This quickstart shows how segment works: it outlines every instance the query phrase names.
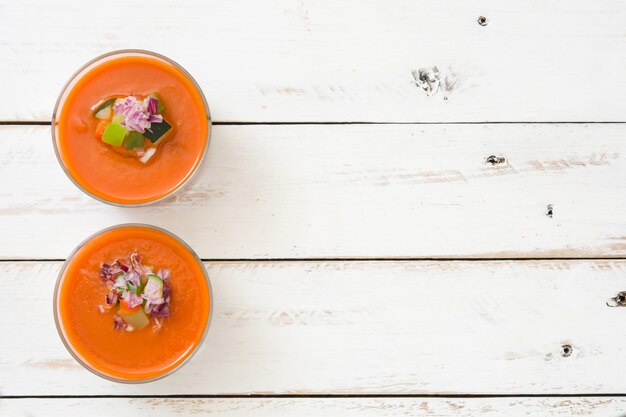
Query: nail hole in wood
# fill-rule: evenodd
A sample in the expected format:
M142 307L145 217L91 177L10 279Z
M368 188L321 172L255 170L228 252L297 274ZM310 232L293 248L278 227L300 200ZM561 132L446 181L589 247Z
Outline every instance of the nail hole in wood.
M573 347L571 345L567 344L561 346L561 356L564 357L570 357L573 351Z
M477 20L478 24L482 26L487 26L489 22L486 16L480 16Z
M506 162L506 157L491 155L486 158L485 159L485 164L493 166L496 165L502 164Z
M552 218L553 218L554 212L553 206L552 204L548 204L547 206L546 215L547 217Z

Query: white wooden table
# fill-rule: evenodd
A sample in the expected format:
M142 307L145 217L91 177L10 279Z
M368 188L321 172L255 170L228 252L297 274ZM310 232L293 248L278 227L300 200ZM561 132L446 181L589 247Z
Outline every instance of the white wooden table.
M626 287L626 3L619 0L532 0L364 1L348 0L108 1L97 6L83 1L1 0L0 5L0 281L0 416L76 416L101 415L163 416L210 412L220 416L574 416L620 416L626 409L626 309L606 307L605 301ZM66 352L54 329L51 306L53 284L63 260L77 243L98 229L124 222L146 222L169 229L187 241L205 261L215 290L214 318L205 344L187 367L159 382L132 386L109 383L82 369ZM215 123L206 166L196 182L173 200L148 208L128 209L105 206L80 193L64 175L53 154L49 125L55 97L72 72L86 61L109 50L140 47L165 54L185 66L196 78L207 96ZM439 87L429 93L420 80L438 75Z

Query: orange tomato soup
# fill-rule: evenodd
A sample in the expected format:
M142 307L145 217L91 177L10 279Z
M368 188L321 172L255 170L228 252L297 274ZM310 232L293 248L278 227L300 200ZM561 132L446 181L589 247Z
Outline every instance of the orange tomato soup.
M136 381L156 378L176 368L189 357L201 342L208 324L211 309L209 288L204 269L193 253L175 238L162 231L147 227L134 225L110 229L95 236L82 246L67 263L58 284L55 303L58 326L69 348L79 360L99 374L122 381ZM151 265L154 269L169 268L171 272L171 287L170 316L164 319L162 327L156 333L150 325L140 330L128 331L113 329L115 311L99 312L98 305L103 303L108 290L99 275L102 264L125 258L132 252L137 252L142 256L144 265Z
M125 52L104 57L89 65L72 80L60 97L53 123L55 142L58 156L68 175L81 187L93 196L116 204L142 204L157 200L175 191L187 181L199 166L208 145L209 121L208 111L202 94L192 79L180 68L163 58L140 52ZM173 127L171 134L159 146L159 150L148 164L143 164L134 159L119 154L108 144L93 137L98 121L92 114L92 107L103 99L116 96L147 95L156 91L166 104L163 116Z

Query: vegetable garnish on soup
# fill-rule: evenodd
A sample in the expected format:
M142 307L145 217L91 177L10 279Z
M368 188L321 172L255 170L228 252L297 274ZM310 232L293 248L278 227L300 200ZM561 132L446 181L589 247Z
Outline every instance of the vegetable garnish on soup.
M212 307L210 286L206 270L197 256L183 241L166 231L147 225L120 225L97 233L81 244L68 258L59 274L54 296L54 314L59 335L71 354L83 365L99 375L119 381L145 381L165 375L185 362L201 343L208 326ZM150 168L153 162L141 168Z
M53 114L52 133L56 155L65 173L82 191L99 200L116 205L132 206L156 203L180 190L196 173L207 152L210 133L209 109L200 88L190 75L179 65L165 57L150 52L129 50L113 52L97 58L78 71L61 92Z
M109 145L119 154L134 157L140 162L146 164L155 155L158 145L172 132L172 125L163 118L165 107L163 101L157 93L152 93L144 97L140 96L111 97L101 100L92 107L93 115L98 121L94 134L97 140L101 140Z
M169 269L163 268L153 273L153 266L142 264L142 257L134 251L123 261L117 259L111 263L103 263L100 272L100 278L106 285L108 292L104 297L104 304L98 305L98 310L103 314L114 311L113 322L113 327L117 330L133 331L143 329L152 321L152 330L155 332L162 328L164 318L170 317L171 284L171 274Z

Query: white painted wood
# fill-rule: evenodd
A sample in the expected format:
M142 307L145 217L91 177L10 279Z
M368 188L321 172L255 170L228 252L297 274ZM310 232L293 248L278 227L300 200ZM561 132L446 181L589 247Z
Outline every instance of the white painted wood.
M49 120L55 99L67 78L84 62L106 51L130 47L151 49L166 54L184 65L198 80L207 95L215 120L224 121L626 121L626 80L622 70L626 66L625 3L619 0L554 0L550 1L452 0L441 2L429 0L374 1L292 0L253 1L235 0L222 2L154 0L110 0L101 8L84 1L4 0L0 3L0 40L0 120ZM437 65L443 82L452 91L440 91L429 97L415 83L411 70ZM486 28L476 23L480 14L490 18Z
M573 416L614 417L620 415L626 407L626 401L622 398L596 397L592 398L484 398L462 399L402 398L344 398L320 399L316 398L296 399L291 398L249 399L232 398L226 399L142 398L80 399L22 399L0 400L0 412L7 416L22 417L44 415L50 417L80 417L93 414L95 409L107 415L126 415L154 417L203 414L231 417L331 416L340 417L385 417L408 416L456 417L494 416L519 417L568 417Z
M64 175L54 156L48 127L0 126L0 231L0 256L6 259L63 259L82 240L101 228L124 222L144 222L162 226L181 236L205 259L277 258L458 257L589 257L622 256L626 254L626 142L625 124L591 124L529 125L505 124L497 125L398 125L216 126L205 167L195 183L173 200L154 207L131 209L109 207L82 194ZM506 164L487 166L483 160L491 154L508 158ZM553 205L553 218L546 216L548 204Z
M604 301L626 287L626 261L548 261L362 262L272 262L207 264L214 290L215 306L213 322L204 346L187 366L164 380L142 385L114 384L96 377L76 364L61 344L53 323L51 303L53 285L61 263L0 262L3 289L0 293L3 316L0 326L0 391L3 395L93 395L247 394L251 393L278 394L537 394L626 393L626 381L621 372L626 351L626 308L608 308ZM569 358L560 355L564 343L573 346Z

